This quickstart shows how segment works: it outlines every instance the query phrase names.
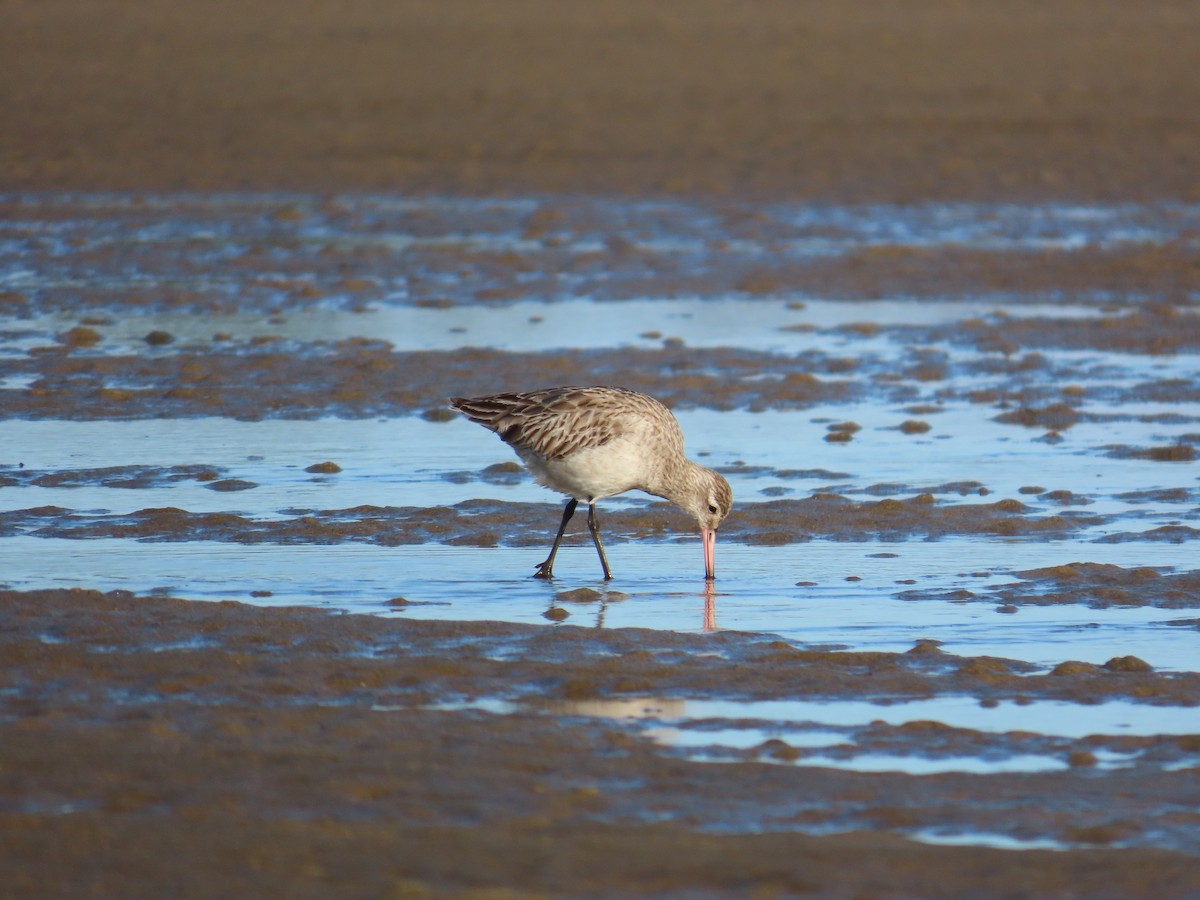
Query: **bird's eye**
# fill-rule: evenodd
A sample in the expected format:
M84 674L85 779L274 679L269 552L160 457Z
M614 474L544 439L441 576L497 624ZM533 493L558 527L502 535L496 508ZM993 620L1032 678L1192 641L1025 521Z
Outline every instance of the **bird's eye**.
M710 514L716 514L718 511L718 507L712 504L708 504L708 510Z

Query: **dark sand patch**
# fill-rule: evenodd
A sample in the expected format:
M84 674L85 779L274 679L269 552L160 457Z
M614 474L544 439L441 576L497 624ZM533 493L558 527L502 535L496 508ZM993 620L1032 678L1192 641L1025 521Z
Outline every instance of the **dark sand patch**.
M445 406L448 396L477 394L481 385L570 384L620 382L623 386L652 393L670 406L700 406L728 409L804 408L819 403L851 400L862 389L855 381L822 375L823 354L815 353L786 357L735 348L712 349L700 354L685 348L596 350L568 352L518 353L471 349L457 351L397 353L383 341L344 341L332 344L289 345L161 356L40 355L20 361L0 360L0 374L39 374L27 388L7 391L0 415L27 418L122 419L219 415L236 419L342 417L404 414Z
M865 8L774 1L746 6L708 0L649 12L634 0L614 0L568 7L542 0L518 4L405 2L309 3L301 10L281 0L248 4L220 0L198 7L148 0L111 7L71 2L8 3L0 14L0 57L10 61L9 121L0 140L1 189L343 189L508 194L540 191L727 194L853 200L1008 198L1196 198L1200 97L1192 69L1200 10L1183 0L1062 4L968 2L949 9L935 0Z
M867 725L846 733L862 749L936 758L969 752L1002 759L1015 753L1042 752L1071 763L1056 772L922 777L785 764L778 745L721 764L687 761L617 721L535 711L503 715L430 709L429 704L467 696L551 704L558 698L641 696L898 699L963 694L980 698L1062 698L1091 703L1110 696L1173 704L1200 702L1198 675L1096 670L1052 674L1012 661L958 658L921 645L909 654L810 652L758 636L406 621L80 591L0 593L0 643L7 663L0 675L0 828L9 896L60 897L139 891L182 896L270 893L356 896L381 890L440 893L490 886L574 896L614 893L639 896L735 894L750 883L841 896L846 889L938 897L1055 891L1065 881L1093 896L1185 896L1198 890L1194 768L1195 740L1167 737L1064 740L956 729L930 722L897 727ZM922 846L900 836L924 829L1063 841L1071 852L1025 851L1016 869L1004 850ZM1146 763L1093 777L1089 758L1103 751L1140 754Z
M1001 604L1046 606L1060 604L1078 604L1097 609L1150 606L1171 609L1200 608L1200 571L1164 572L1148 567L1124 568L1114 564L1090 562L1074 562L1065 565L1015 572L1023 581L990 588L984 592L955 591L955 599L976 600ZM928 599L945 595L935 591L909 591L899 595L907 599Z
M18 316L77 312L84 300L93 314L53 335L62 345L85 349L102 339L124 312L225 314L259 312L267 319L322 307L361 312L380 302L397 302L396 287L403 287L403 302L434 310L576 296L612 302L650 297L831 298L866 301L898 298L993 298L997 306L1052 300L1106 311L1108 323L1149 302L1186 307L1200 286L1189 232L1200 228L1155 209L1154 232L1139 243L1106 245L1111 232L1138 227L1132 212L1116 207L1086 245L1035 250L966 248L931 216L907 229L908 206L883 207L874 213L847 206L857 225L821 252L805 251L806 241L821 240L787 220L808 208L799 205L773 215L745 200L688 199L659 211L646 201L619 212L590 198L569 203L553 196L514 202L498 222L479 197L465 202L434 229L425 219L438 211L398 210L358 197L336 206L305 194L306 217L281 227L275 219L291 200L260 194L245 208L232 199L221 204L222 220L187 196L175 196L162 208L132 205L123 195L99 195L82 202L58 196L0 200L0 235L20 243L26 264L55 275L35 291L12 289L0 293L4 310ZM1002 325L970 336L989 346L1004 346L1024 336L1019 324L1006 336ZM535 221L550 214L561 218L557 231L528 237ZM800 335L811 329L800 300L787 330ZM892 224L896 235L880 246L870 228L873 220ZM759 232L744 235L738 221L763 218ZM990 221L985 208L969 214L978 229ZM987 244L987 233L961 240ZM56 241L42 237L48 225L55 229ZM1063 213L1063 228L1081 227ZM1163 349L1174 337L1159 333ZM152 345L161 351L176 341Z
M1010 355L1025 349L1061 348L1068 349L1094 349L1153 355L1200 351L1200 316L1191 311L1190 305L1185 302L1181 306L1158 304L1119 315L1067 320L1039 317L1005 318L998 322L965 321L950 328L933 328L930 335L933 339L973 343L979 350Z
M208 483L217 482L224 470L218 467L199 465L164 466L134 465L46 471L9 466L0 467L0 487L30 486L54 488L96 487L137 489L161 487L185 481Z
M1061 432L1081 421L1191 421L1181 413L1090 412L1085 404L1092 398L1108 403L1189 403L1199 395L1194 379L1174 378L1093 387L1094 373L1076 363L1054 363L1039 354L970 357L929 361L929 352L912 344L957 333L900 326L877 330L902 342L900 362L863 354L850 374L836 357L814 348L779 354L732 347L698 349L682 346L512 353L485 349L399 352L385 341L353 339L334 342L252 341L238 347L221 342L205 353L192 348L177 353L143 355L32 351L28 356L0 359L0 375L28 380L25 385L0 391L0 416L31 418L123 419L220 415L236 419L348 417L421 413L434 422L450 419L443 409L448 395L477 393L483 384L518 386L612 382L654 394L670 406L761 411L855 402L868 397L887 404L910 403L936 385L937 398L1008 407L996 415L996 422ZM1178 446L1145 449L1146 459L1191 460L1194 441L1180 439ZM1102 354L1138 337L1117 331L1097 333L1088 347ZM1040 320L1043 341L1076 332L1076 320ZM993 387L954 388L949 377L989 375ZM828 432L833 439L856 440L855 423L839 423ZM918 435L929 429L898 423L897 427Z
M556 505L480 499L439 507L391 507L363 506L340 510L291 509L265 520L229 512L192 512L174 507L142 509L128 514L83 513L52 506L0 512L0 532L77 539L112 537L149 541L231 541L243 543L330 544L352 541L389 546L434 542L475 546L529 546L546 542L560 514ZM784 499L740 504L721 530L721 536L747 543L774 545L801 542L820 537L835 540L884 540L933 539L954 535L1035 536L1044 539L1064 538L1106 521L1104 517L1079 513L1043 514L1011 498L992 503L942 504L930 493L907 498L857 502L836 494L816 494L806 499ZM656 538L693 532L693 525L682 512L665 502L650 502L640 508L605 510L601 515L605 536L615 541Z

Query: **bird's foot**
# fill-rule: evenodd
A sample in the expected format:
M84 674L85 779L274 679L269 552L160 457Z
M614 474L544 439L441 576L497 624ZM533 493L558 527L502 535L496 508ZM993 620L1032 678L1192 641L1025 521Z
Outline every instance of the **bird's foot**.
M551 560L547 560L535 565L537 570L532 577L549 580L553 578L552 565Z

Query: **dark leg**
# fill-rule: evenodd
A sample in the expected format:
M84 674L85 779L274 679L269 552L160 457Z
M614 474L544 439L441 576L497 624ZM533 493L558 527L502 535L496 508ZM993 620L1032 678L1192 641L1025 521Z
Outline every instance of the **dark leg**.
M600 535L595 516L595 502L589 503L588 526L600 558L604 574L605 580L612 580L612 575L601 540Z
M554 560L566 528L576 509L578 501L573 498L567 502L558 531L548 558L536 566L537 570L534 577L551 579Z

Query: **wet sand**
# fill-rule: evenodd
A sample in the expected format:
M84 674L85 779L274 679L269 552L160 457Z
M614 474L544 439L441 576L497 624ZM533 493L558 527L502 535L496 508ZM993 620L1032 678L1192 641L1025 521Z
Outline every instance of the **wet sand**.
M31 214L63 221L28 257L56 277L0 293L6 316L63 318L62 327L3 359L4 417L36 420L440 415L443 397L534 374L541 385L586 371L661 395L679 409L799 410L823 403L917 403L886 426L919 436L939 412L924 394L956 375L997 379L987 390L946 389L938 400L971 402L1004 427L1054 440L1082 423L1115 416L1104 404L1196 401L1196 375L1119 383L1070 351L1143 353L1161 359L1200 348L1194 226L1163 242L1059 252L874 247L801 265L769 254L748 262L707 237L706 267L648 252L572 194L694 199L735 239L833 238L785 228L756 201L1065 203L1198 201L1200 12L1193 3L910 4L864 9L823 4L442 3L138 3L101 7L78 2L3 4L0 19L7 127L0 134L0 192L158 192L136 212L90 200L98 222L196 217L195 199L163 192L297 191L303 201L271 200L269 241L217 269L235 272L233 293L205 281L209 236L182 242L195 257L148 242L96 242L87 215L65 198ZM900 655L801 649L771 636L407 621L90 591L0 592L0 868L5 896L990 896L1185 897L1200 894L1196 735L1070 737L954 728L939 722L864 725L846 738L859 749L928 758L1053 759L1056 771L912 774L802 764L811 752L782 739L702 760L572 705L636 698L886 700L969 696L982 704L1126 702L1177 710L1200 704L1195 672L1162 673L1133 656L1039 667L1008 658L952 656L925 642ZM857 300L983 293L1045 294L1091 307L1088 321L1038 317L892 326L864 317L841 334L902 341L912 347L901 368L852 349L778 356L738 347L697 354L662 334L647 347L542 353L398 352L389 342L211 334L198 344L157 328L122 350L112 332L137 315L260 313L280 327L324 303L364 309L388 294L382 245L308 245L290 229L318 220L336 234L385 228L359 207L319 195L362 192L538 197L516 253L441 246L411 251L407 301L418 307L501 304L554 291L553 272L599 300L730 292L751 300L802 291ZM427 542L517 546L540 543L552 505L483 501L452 507L300 509L272 521L164 507L86 516L54 505L4 510L0 534L258 543ZM1064 484L1035 484L1025 494L961 503L971 485L882 484L867 498L836 493L744 503L723 538L766 547L802 540L982 534L1057 538L1114 521ZM1067 560L956 597L1009 613L1036 606L1195 608L1195 573ZM256 485L216 466L17 467L6 459L0 487L154 487L191 482L235 495ZM1149 466L1187 466L1187 486L1142 496L1180 514L1118 540L1193 542L1195 435L1110 447ZM612 513L614 541L655 538L687 526L653 505ZM126 284L79 288L91 275L129 266L196 283L167 291ZM900 834L999 835L1033 850L938 845ZM420 209L402 222L410 235L454 232L436 213ZM599 249L565 254L562 235L596 233ZM467 485L521 476L488 469L447 475ZM30 204L8 195L3 218L22 219ZM936 343L979 351L966 362L930 348ZM867 440L846 424L826 440ZM593 601L574 595L551 607L578 609ZM1106 768L1113 753L1139 764Z
M546 0L494 3L385 2L208 2L203 9L141 0L111 8L81 2L7 3L1 12L0 55L6 62L8 127L0 138L0 189L348 189L520 194L531 192L708 193L767 198L912 201L932 199L1198 199L1200 90L1193 73L1200 15L1187 1L1004 4L920 2L849 9L815 2L767 2L745 7L707 0L654 6L619 0L566 7Z
M1200 885L1196 855L1196 737L1041 742L1034 734L964 731L929 722L894 728L872 724L858 740L894 753L991 754L1051 753L1070 767L1058 774L910 776L792 765L806 753L774 739L722 762L692 762L659 748L627 725L561 711L561 704L649 696L792 696L861 699L971 694L986 703L1023 695L1098 700L1115 692L1168 703L1198 696L1197 674L1159 675L1119 661L1102 670L1082 666L1049 673L997 659L961 659L922 645L905 655L801 652L768 636L394 621L321 612L70 591L0 594L4 747L0 777L7 895L22 897L130 895L449 896L680 896L769 895L1186 897ZM1077 846L1071 852L925 846L879 832L951 824L986 832L998 827ZM1093 771L1104 751L1152 755L1155 771ZM498 699L517 702L517 712L492 714L476 707Z

